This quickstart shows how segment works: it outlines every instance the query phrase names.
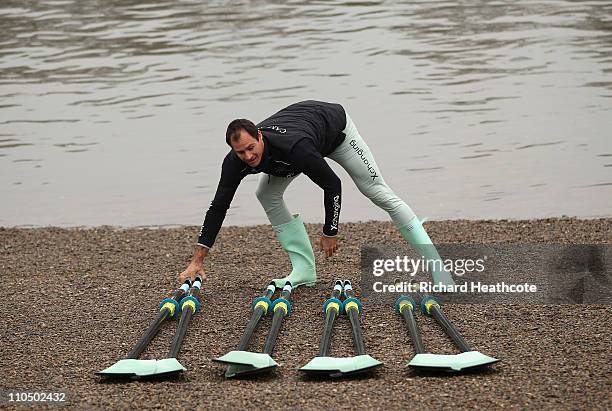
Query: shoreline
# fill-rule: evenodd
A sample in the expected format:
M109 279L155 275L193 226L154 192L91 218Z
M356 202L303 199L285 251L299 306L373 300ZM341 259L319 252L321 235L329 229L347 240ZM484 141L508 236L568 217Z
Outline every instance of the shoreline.
M199 230L200 227L192 224L168 223L169 224L125 225L105 224L93 225L32 225L28 224L10 225L4 226L0 224L0 229L42 229L53 228L83 230L101 228L112 228L124 230L135 229L150 229L154 230L165 229L171 229L195 227ZM496 222L507 223L518 223L523 222L546 221L550 222L574 220L582 221L605 220L612 220L612 215L608 216L573 216L561 215L563 216L520 218L473 218L462 218L430 219L425 217L424 223L432 223L455 222L467 223L471 222L492 223ZM345 224L389 223L389 220L358 220L354 221L342 221L341 226ZM269 223L259 223L255 224L239 224L223 225L222 228L229 227L250 227L269 226ZM316 223L306 222L306 226L322 226L322 223Z
M516 220L503 219L499 220L426 220L423 224L434 244L450 244L463 243L467 244L512 243L586 244L590 243L599 244L612 243L612 217L592 219L580 219L572 217L556 218ZM97 233L101 235L124 235L137 239L140 233L171 233L182 236L185 247L180 253L192 253L200 226L184 225L169 227L129 227L106 225L91 227L60 227L56 226L36 227L0 227L0 236L25 235L57 235ZM404 241L391 221L372 221L362 222L345 222L340 225L339 242L352 242L349 246L362 245L368 242L385 241ZM240 238L246 235L251 239L254 233L262 236L262 240L271 242L273 247L280 248L277 243L270 224L258 224L248 226L234 225L222 227L209 255L215 255L219 244L226 246L232 237ZM313 248L318 244L318 238L322 232L322 223L305 223ZM156 238L161 234L150 234Z

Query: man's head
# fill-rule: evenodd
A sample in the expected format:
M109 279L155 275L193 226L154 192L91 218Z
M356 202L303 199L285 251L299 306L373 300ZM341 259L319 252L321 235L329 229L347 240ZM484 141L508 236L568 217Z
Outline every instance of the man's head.
M255 167L259 165L262 159L264 148L264 144L261 132L257 128L252 122L246 119L235 119L228 126L226 134L226 141L240 159L251 167Z

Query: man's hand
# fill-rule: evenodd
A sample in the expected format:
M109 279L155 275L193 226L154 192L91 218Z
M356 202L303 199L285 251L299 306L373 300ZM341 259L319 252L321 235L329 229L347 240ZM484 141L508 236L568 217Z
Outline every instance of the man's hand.
M197 246L192 261L184 271L180 273L178 279L180 283L184 283L188 277L194 280L198 275L203 280L207 277L204 270L203 263L204 258L208 253L208 249L203 247Z
M338 247L337 240L337 236L333 237L321 236L320 243L320 248L322 252L323 250L324 255L329 258L333 255L333 253L337 251Z
M197 263L192 261L186 269L181 273L179 275L178 279L181 284L185 282L187 278L191 278L193 280L199 276L203 281L206 277L205 272L202 263Z

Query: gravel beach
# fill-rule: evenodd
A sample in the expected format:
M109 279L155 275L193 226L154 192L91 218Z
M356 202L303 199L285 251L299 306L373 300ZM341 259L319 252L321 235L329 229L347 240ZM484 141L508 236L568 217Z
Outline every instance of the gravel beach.
M206 263L208 277L203 284L203 311L194 318L178 358L189 371L174 380L106 382L93 374L126 355L156 313L158 302L176 286L176 276L190 260L198 228L126 229L107 227L80 229L44 228L0 228L2 295L5 300L1 307L0 384L5 408L7 392L66 392L70 407L80 409L266 409L296 408L301 409L437 409L496 408L519 409L612 409L612 376L610 335L611 305L447 304L444 311L474 348L503 360L486 371L468 374L423 376L403 367L414 354L403 323L389 305L365 303L362 324L367 352L385 364L374 373L354 379L316 380L305 378L296 370L316 356L324 320L320 308L336 278L352 279L359 295L360 246L379 241L402 243L400 235L389 222L343 223L339 252L329 261L317 254L318 281L315 287L297 289L291 299L295 309L283 326L273 356L281 365L275 372L254 378L226 380L223 367L210 360L234 349L248 319L251 300L260 295L269 280L290 271L290 262L276 241L271 226L224 227ZM435 243L467 243L612 244L612 219L558 218L522 221L434 221L424 224ZM433 321L417 316L426 346L439 353L457 351ZM354 355L349 323L343 319L336 324L332 348L333 356ZM168 323L141 358L165 358L175 327ZM250 348L261 350L270 318L266 316ZM307 224L312 243L317 244L321 225Z

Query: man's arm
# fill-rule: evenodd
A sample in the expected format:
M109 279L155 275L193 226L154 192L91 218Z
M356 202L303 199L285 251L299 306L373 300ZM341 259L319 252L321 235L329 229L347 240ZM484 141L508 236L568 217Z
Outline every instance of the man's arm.
M179 276L179 281L182 282L188 277L195 278L196 274L204 278L203 262L214 243L238 186L243 177L241 173L241 166L240 161L233 158L231 151L225 158L223 162L220 180L213 200L206 214L205 219L199 234L197 245L190 263L187 268Z
M322 156L316 149L311 139L304 138L295 145L292 151L292 159L295 165L301 169L312 181L324 190L325 224L324 222L323 234L327 237L333 237L337 235L338 231L339 221L341 206L341 181Z
M224 220L227 212L242 177L236 177L232 176L225 178L222 171L222 176L219 183L215 196L207 212L198 237L197 243L200 248L212 248Z

